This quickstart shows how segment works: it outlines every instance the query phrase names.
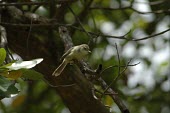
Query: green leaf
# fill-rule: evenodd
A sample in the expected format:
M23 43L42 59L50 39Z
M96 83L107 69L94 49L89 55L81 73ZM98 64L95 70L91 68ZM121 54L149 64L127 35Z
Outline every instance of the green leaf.
M6 68L0 67L0 74L7 71L9 70Z
M43 75L40 73L36 71L32 70L25 69L21 69L22 73L23 73L22 77L27 79L36 80L40 80L44 79Z
M11 97L12 94L16 94L20 92L18 90L15 86L15 84L13 84L9 86L7 90L7 91L0 90L0 95L1 99L2 97L6 98L7 97Z
M159 65L163 67L168 66L169 62L167 61L165 61L161 63L161 64Z
M0 76L0 90L5 91L7 91L8 88L13 82L2 76Z
M6 52L4 48L0 48L0 65L3 63L6 57Z
M13 94L17 94L19 92L17 88L15 87L15 83L14 82L9 80L2 76L0 76L0 97L10 97L12 93Z
M7 66L3 66L4 68L8 68L10 71L13 70L25 69L29 69L34 67L38 64L43 61L43 58L40 58L36 59L28 61L17 61L13 63L11 63L13 64L8 66L7 64Z
M15 86L15 84L13 84L9 86L6 92L7 93L5 94L10 96L11 94L15 94L19 93L19 91Z

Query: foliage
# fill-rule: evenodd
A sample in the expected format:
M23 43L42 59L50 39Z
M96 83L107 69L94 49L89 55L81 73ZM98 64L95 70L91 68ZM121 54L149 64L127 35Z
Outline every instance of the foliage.
M12 94L16 94L20 92L19 91L15 86L15 80L16 80L20 78L34 80L38 80L43 79L43 75L35 71L29 69L35 66L40 63L43 59L41 58L38 59L36 59L28 61L15 61L15 62L4 65L3 64L0 68L0 98L11 97ZM1 64L4 62L6 54L6 52L4 48L0 48L0 54L1 58L0 60Z
M4 61L6 56L6 52L4 48L0 48L0 66Z
M90 66L95 69L99 64L103 64L103 69L106 69L101 76L108 84L112 82L115 77L119 75L119 67L113 65L119 65L119 61L115 46L117 42L120 59L120 65L125 66L129 59L133 58L131 65L139 62L141 63L135 66L129 66L127 69L111 87L117 92L119 96L126 104L131 112L132 113L166 113L170 112L169 102L170 103L169 95L170 89L170 70L169 72L170 65L169 61L170 57L169 50L170 38L169 40L170 35L169 31L149 39L138 41L133 41L131 40L146 37L163 31L170 28L170 17L167 9L170 9L168 0L159 1L159 0L144 1L134 0L134 3L131 7L122 8L128 6L133 0L80 0L68 3L79 19L81 23L77 22L75 15L72 14L67 5L58 3L55 4L56 10L51 10L48 4L38 6L34 5L30 6L25 5L20 7L19 8L26 12L31 12L49 18L53 15L57 22L68 26L74 43L76 45L90 42L90 46L92 53L88 60ZM19 78L35 80L41 80L43 76L39 72L29 69L41 62L41 59L37 59L28 61L18 61L4 65L6 54L5 50L1 47L0 52L0 76L0 98L5 97L9 97L13 94L20 94L14 98L11 105L6 105L0 104L0 107L7 113L15 112L19 113L28 112L26 113L42 112L55 113L68 112L61 99L56 93L57 92L47 87L42 81L36 82L31 81L27 83ZM28 42L24 42L20 44L26 48L24 44L27 43L31 49L33 43L29 43L29 38L25 35L28 27L32 39L38 39L40 43L48 42L49 45L44 46L49 49L45 53L49 53L51 58L55 61L60 56L62 56L64 49L55 26L53 33L46 29L40 27L36 28L28 26L27 28L17 29L24 38L28 38ZM109 96L105 96L101 99L103 103L109 105L114 113L120 113L119 109L113 100ZM79 30L83 26L85 30L98 34L90 37L83 30ZM17 2L32 2L28 0L16 0ZM128 32L125 39L120 39L120 37ZM96 83L96 87L101 91L103 91L101 87ZM85 7L89 1L94 1L87 7ZM113 8L108 10L102 9L106 7ZM43 22L35 21L39 24L44 24ZM118 36L119 38L114 38L109 36ZM93 9L93 7L99 7L99 9ZM124 67L121 67L120 71L123 71ZM39 0L33 0L37 2L42 2ZM18 84L14 83L17 79ZM44 49L39 48L40 50L44 51ZM19 37L16 33L15 37ZM107 68L110 66L114 66L111 68ZM55 48L52 46L56 44ZM30 21L26 22L30 24ZM8 34L14 34L16 32ZM17 87L19 84L20 88ZM47 0L42 0L46 2ZM58 50L56 54L56 49Z

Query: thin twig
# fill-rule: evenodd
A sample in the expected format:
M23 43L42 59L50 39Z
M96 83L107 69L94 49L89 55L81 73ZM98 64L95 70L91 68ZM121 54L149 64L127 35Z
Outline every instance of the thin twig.
M145 37L138 39L132 39L132 41L139 41L148 39L153 38L156 36L163 34L169 31L170 31L170 27L169 29L163 31L156 34L155 34Z
M97 32L97 27L96 22L94 16L92 12L90 12L91 17L93 22L95 32L96 30ZM93 45L95 46L97 41L98 36L96 36L96 39L95 37ZM89 46L92 41L92 38L91 40L89 40L88 44Z
M168 12L170 12L170 9L164 10L157 10L153 11L143 12L137 10L132 7L130 9L140 14L148 14L152 13L156 14L160 14Z
M28 5L47 5L51 2L19 2L17 3L0 3L0 6L15 6Z
M128 109L124 104L121 99L120 99L118 95L110 95L111 97L118 106L122 113L130 113ZM106 89L108 86L104 80L100 77L98 80L101 85L103 89ZM116 93L113 89L109 88L108 91L109 93L116 94Z
M101 73L101 74L105 71L109 69L114 67L118 67L123 68L127 66L129 67L130 66L135 66L141 63L139 61L138 63L129 65L119 65L121 66L117 65L110 66L104 69Z
M15 6L28 5L49 5L50 4L50 0L49 2L25 2L11 3L0 3L0 6ZM76 0L58 0L54 2L58 3L62 3L69 2L73 2Z
M167 12L170 12L170 9L164 10L159 10L147 12L142 12L137 10L130 6L121 7L115 8L103 7L99 7L95 6L97 7L92 7L89 9L94 10L99 10L97 9L102 10L107 10L111 11L122 10L128 10L126 9L132 10L140 14L147 14L151 13L160 14Z
M132 59L130 59L127 64L123 71L118 75L116 77L113 82L113 83L117 81L117 80L126 70L128 66Z
M146 4L153 5L159 5L169 0L161 0L159 1L147 2L143 2L135 1L134 3Z
M133 37L132 39L125 37L132 31L130 30L125 34L121 36L119 36L105 35L100 33L96 33L87 31L89 34L97 36L97 37L100 36L109 38L122 39L129 41L137 41L144 40L148 39L153 38L156 36L163 34L169 31L170 31L170 27L169 29L163 31L156 34L150 35L149 36L138 39L134 39ZM84 30L71 25L67 25L68 27L75 28L76 29L84 32Z
M170 9L163 10L159 10L147 12L142 12L137 10L133 8L133 4L136 3L140 3L138 2L137 2L133 0L131 1L129 6L122 6L122 4L119 4L119 7L115 8L106 7L96 6L90 7L91 10L99 10L97 9L102 10L108 10L112 11L115 10L113 11L118 10L122 10L120 11L125 10L132 10L140 14L147 14L152 13L159 14L163 13L170 12ZM158 5L163 3L167 1L168 0L161 0L163 1L149 2L147 3L150 5ZM141 3L143 3L142 1Z
M118 63L119 67L118 65L118 75L120 75L120 59L118 49L117 44L115 42L116 51L117 51Z
M114 93L106 92L105 95L117 95L119 93ZM101 94L102 94L104 93L98 90L96 88L95 91Z
M122 39L129 40L131 39L126 38L126 34L127 36L131 31L130 29L127 33L121 36L117 36L105 35L101 33L97 33L88 31L86 31L90 34L98 37L99 36L110 38ZM75 29L76 29L80 31L85 32L84 30L74 26L68 26Z
M116 8L104 7L96 6L90 7L91 10L112 10L110 11L123 10L130 9L132 7L128 6L120 7Z
M99 33L97 33L86 31L87 32L90 34L98 37L99 36L105 37L109 38L122 39L129 41L137 41L144 40L148 39L153 38L156 36L163 34L169 31L170 31L170 27L169 29L163 31L159 33L155 34L145 37L138 39L130 39L126 38L126 35L131 32L131 30L124 35L122 36L118 36L106 35ZM61 26L65 26L73 28L83 32L85 32L84 30L74 26L71 25L73 24L66 24L56 23L56 22L52 24L46 23L48 24L32 24L32 27L50 27L55 26L53 27L58 26L56 27ZM10 23L0 22L0 25L8 26L21 27L30 27L30 24L20 24Z
M33 27L48 27L57 26L55 27L64 26L68 26L68 27L73 25L71 24L63 24L55 22L56 23L47 23L41 24L43 23L39 24L31 24L33 25L29 24L22 24L12 23L0 22L0 25L8 26L21 27L30 27L30 25Z
M130 59L127 64L123 71L118 75L117 76L108 86L104 91L103 95L101 97L105 96L104 95L108 90L111 86L118 78L119 77L124 73L128 66L131 61L131 59Z
M82 24L80 20L74 12L68 4L69 11L70 10L80 25L80 26L83 30L84 32L85 30L85 34L86 33L89 38L90 36L90 39L94 39L93 38L85 29Z
M130 39L125 36L131 32L131 30L129 30L125 35L121 36L117 36L105 35L100 33L88 32L88 33L92 35L105 37L110 38L120 39L124 39L128 41L137 41L144 40L148 39L153 38L156 36L163 34L169 31L170 31L170 27L169 29L163 31L156 34L150 35L149 36L138 39L133 39L135 38L131 39ZM69 26L71 27L81 31L83 31L83 30L74 26Z
M29 56L29 41L32 29L32 18L31 21L28 34L27 39L27 45L26 43L27 49L27 56Z

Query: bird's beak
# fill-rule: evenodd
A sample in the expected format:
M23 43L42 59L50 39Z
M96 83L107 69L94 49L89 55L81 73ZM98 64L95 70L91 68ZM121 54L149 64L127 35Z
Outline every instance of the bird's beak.
M91 51L88 51L89 54L91 54Z

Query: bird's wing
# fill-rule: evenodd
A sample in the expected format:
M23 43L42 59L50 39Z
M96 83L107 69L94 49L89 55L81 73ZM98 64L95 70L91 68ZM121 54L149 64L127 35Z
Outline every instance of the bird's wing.
M65 52L61 58L62 61L69 53L70 55L71 50L72 52L73 47L72 47L66 52Z

